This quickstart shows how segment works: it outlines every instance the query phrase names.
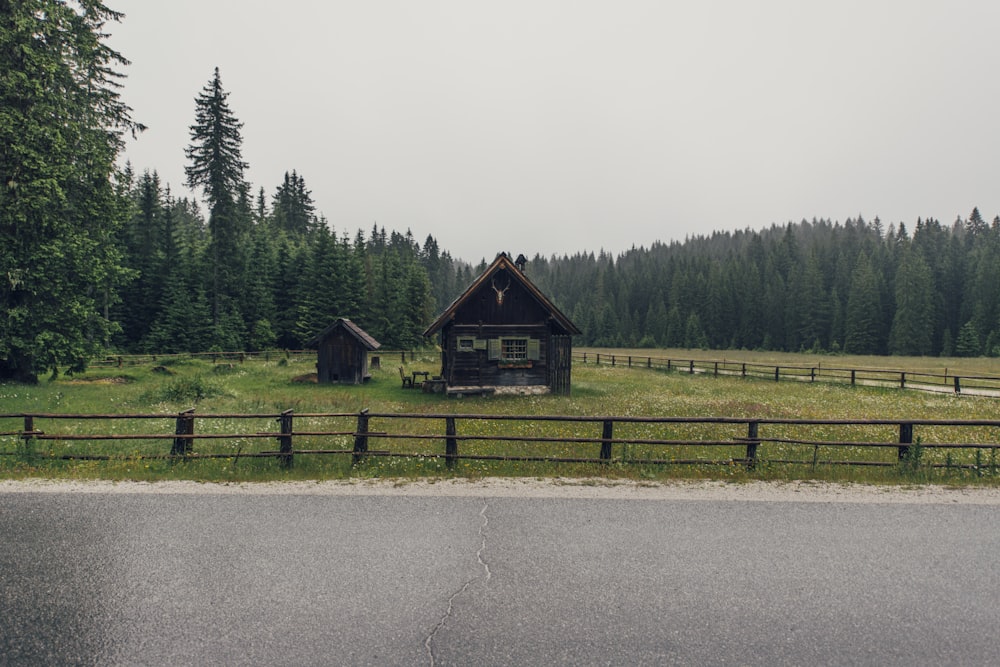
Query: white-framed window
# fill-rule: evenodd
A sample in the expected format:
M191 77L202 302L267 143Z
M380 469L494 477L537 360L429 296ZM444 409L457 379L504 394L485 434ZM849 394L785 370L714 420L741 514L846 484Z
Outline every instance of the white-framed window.
M488 359L503 362L519 362L540 360L540 341L534 338L522 337L501 337L489 339L488 354Z
M508 361L526 360L528 357L528 338L501 338L501 359Z

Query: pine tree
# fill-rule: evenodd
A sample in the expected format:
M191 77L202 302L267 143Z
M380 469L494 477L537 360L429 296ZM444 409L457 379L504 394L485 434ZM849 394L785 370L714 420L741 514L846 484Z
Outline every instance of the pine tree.
M324 226L313 235L309 248L307 264L301 272L296 292L297 311L295 329L297 338L304 342L316 335L339 317L349 315L342 312L340 307L343 264L339 251L337 240L329 228Z
M209 289L214 324L218 327L223 319L233 324L235 315L233 300L238 293L244 267L243 256L248 204L245 200L248 189L243 173L248 166L241 158L242 125L231 112L221 81L219 69L215 68L213 78L196 98L195 122L190 129L191 144L185 150L189 163L185 168L188 187L202 189L209 207L210 257L211 284Z
M690 349L705 349L709 347L709 341L703 329L699 318L697 314L692 312L689 316L685 325L684 338L684 347Z
M310 190L306 188L304 178L294 171L285 173L283 183L277 187L272 203L272 217L275 227L294 235L305 235L315 230L319 224L315 212L315 207Z
M970 357L979 356L982 352L982 344L981 335L978 328L973 320L969 320L960 329L955 346L955 356L964 357Z
M116 235L129 210L125 189L116 186L116 159L122 148L122 133L140 131L118 93L122 76L116 69L129 63L104 43L104 24L120 20L121 15L95 0L68 3L55 0L5 2L0 10L0 168L0 300L4 314L0 324L0 379L34 382L42 371L57 373L61 364L77 371L108 342L115 327L106 314L130 274L122 268Z
M155 318L167 276L164 270L166 260L165 233L164 226L169 222L158 175L154 172L145 171L140 178L132 195L135 211L123 231L125 252L124 263L137 272L135 280L122 289L122 305L116 311L124 330L119 342L128 350L133 350L141 339L147 336L151 324Z
M852 354L879 354L881 349L881 329L882 311L877 282L871 261L867 254L862 253L853 274L847 305L845 327L845 352Z
M895 293L896 299L896 308L889 339L889 354L917 356L929 355L931 351L933 328L933 305L932 282L930 270L919 251L911 249L904 256L896 277Z

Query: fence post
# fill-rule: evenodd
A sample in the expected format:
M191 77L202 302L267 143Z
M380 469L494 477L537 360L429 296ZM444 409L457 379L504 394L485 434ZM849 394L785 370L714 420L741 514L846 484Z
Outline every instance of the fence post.
M616 357L615 355L611 355L611 359L612 359L611 363L612 367L615 367L616 365Z
M652 368L652 357L647 357L647 368Z
M746 452L746 467L748 471L754 469L756 464L758 444L759 422L752 421L748 423L748 430Z
M955 376L954 379L954 390L956 394L957 394L961 393L960 378L959 376Z
M775 378L774 378L776 382L779 381L780 375L780 367L776 366L775 369Z
M628 359L628 368L631 368L632 366L632 357L630 354L627 359Z
M365 454L368 450L368 428L369 422L368 407L359 412L358 416L352 460L353 465L356 465L364 460Z
M719 372L719 362L717 361L715 362L714 363L714 376L718 376Z
M671 365L672 364L672 360L668 358L667 360L667 364L666 368L668 372L672 370Z
M22 434L23 443L25 452L31 452L30 446L31 442L35 435L34 427L33 416L29 415L24 415L24 428Z
M856 370L852 369L851 372L851 385L854 386L856 382Z
M293 464L293 444L292 440L293 424L293 410L289 409L281 413L279 420L281 436L279 438L279 449L282 455L279 459L283 468L291 468Z
M689 363L689 374L694 374L694 360L690 360Z
M171 456L183 456L191 453L193 449L193 438L184 436L190 436L194 434L194 407L179 413L176 419L175 436L171 451Z
M596 358L595 365L600 365L601 361L600 357L601 357L600 353L596 353Z
M747 373L746 370L746 363L742 363L741 376L741 377L745 378Z
M899 424L899 435L898 460L902 461L909 455L909 445L913 443L913 424L904 422Z
M810 382L815 382L816 372L816 368L814 367L810 369Z
M612 444L614 423L613 420L604 420L603 425L601 450L600 457L603 462L610 462L612 455Z
M445 453L446 459L446 464L448 468L453 468L455 464L458 453L458 442L456 436L457 432L456 427L456 421L454 417L446 417L446 449Z
M905 389L906 376L906 372L901 372L900 377L900 387L901 389Z

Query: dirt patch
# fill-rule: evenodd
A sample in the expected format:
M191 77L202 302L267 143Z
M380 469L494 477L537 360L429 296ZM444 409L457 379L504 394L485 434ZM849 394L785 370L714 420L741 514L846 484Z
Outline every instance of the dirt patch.
M318 373L310 373L293 377L291 381L294 383L310 383L314 384L318 383Z

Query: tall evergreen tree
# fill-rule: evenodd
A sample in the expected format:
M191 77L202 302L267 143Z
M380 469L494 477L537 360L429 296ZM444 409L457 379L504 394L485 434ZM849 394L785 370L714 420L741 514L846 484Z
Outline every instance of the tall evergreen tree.
M896 306L889 341L889 353L897 355L923 356L931 354L934 318L933 297L933 286L930 270L919 251L911 249L905 254L896 276L895 293Z
M145 171L140 178L132 195L134 202L134 213L123 230L125 255L124 262L128 267L136 271L136 279L122 290L122 305L115 310L124 330L119 342L127 349L134 349L139 341L145 338L156 315L167 276L164 267L167 260L165 243L168 218L158 175L154 172Z
M845 352L853 354L879 354L881 350L882 333L881 329L882 311L877 281L871 261L867 254L862 253L854 272L847 304L845 327Z
M242 158L242 123L238 121L230 109L227 99L229 94L223 89L219 69L215 67L214 76L196 98L195 122L190 128L191 143L185 150L189 163L185 168L188 186L194 189L201 188L209 207L210 259L211 282L209 291L214 324L218 327L224 318L231 322L236 314L233 301L238 292L244 266L245 234L248 226L244 208L248 188L243 175L248 165Z
M96 0L69 3L56 0L25 0L0 4L0 160L0 301L4 314L0 320L0 379L34 382L40 372L57 372L61 364L79 370L108 340L115 327L105 314L126 278L115 237L129 210L126 195L115 183L123 133L141 129L130 117L131 110L119 99L120 69L129 63L105 43L104 24L120 20L121 15Z

